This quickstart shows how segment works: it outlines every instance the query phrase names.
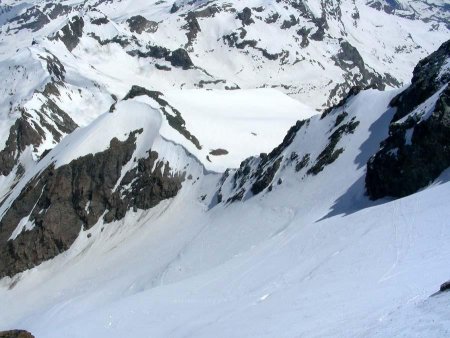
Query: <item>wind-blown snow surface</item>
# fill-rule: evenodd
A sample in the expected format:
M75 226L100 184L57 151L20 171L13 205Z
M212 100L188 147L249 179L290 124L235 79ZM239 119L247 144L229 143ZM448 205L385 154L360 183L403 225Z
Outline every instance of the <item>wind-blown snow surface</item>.
M385 137L393 113L388 104L397 91L384 93L370 90L351 98L344 107L350 116L358 116L360 123L352 135L347 135L338 143L346 149L334 163L324 168L321 174L303 179L286 167L282 183L269 193L256 196L243 202L208 208L208 199L202 201L200 196L214 194L219 175L211 173L194 182L187 182L177 196L147 211L129 212L125 219L105 226L100 222L88 231L81 231L79 237L69 251L12 279L2 279L0 287L0 328L26 328L39 337L121 337L125 336L146 337L219 337L242 336L249 337L338 336L363 337L408 332L422 336L444 337L448 331L448 320L437 325L432 321L449 315L445 294L429 298L450 275L446 266L450 252L449 201L450 186L447 173L430 188L409 197L374 206L363 195L364 164ZM317 116L310 120L310 128L324 127L333 121L331 115L321 119ZM405 331L411 322L421 331ZM422 319L423 308L432 310ZM345 170L346 175L335 175Z

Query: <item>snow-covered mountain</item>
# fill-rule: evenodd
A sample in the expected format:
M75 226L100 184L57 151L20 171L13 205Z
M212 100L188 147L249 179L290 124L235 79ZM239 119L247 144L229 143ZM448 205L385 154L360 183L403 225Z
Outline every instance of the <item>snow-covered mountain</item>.
M0 180L0 304L0 329L27 329L37 337L143 337L386 336L411 335L443 337L449 331L447 295L444 291L431 297L450 276L447 266L449 230L450 105L449 92L450 70L449 9L445 1L371 1L353 0L329 1L160 1L118 0L30 2L8 0L1 3L0 62Z
M392 1L382 6L380 1L249 1L242 3L192 1L171 3L146 1L37 1L29 2L8 0L1 3L0 66L2 70L0 142L1 149L8 145L8 154L1 154L2 170L5 175L12 171L24 149L31 145L34 161L78 126L85 126L127 94L134 85L162 92L177 89L236 89L275 88L319 111L337 103L355 85L380 89L398 87L409 82L412 69L418 61L432 52L447 38L449 14L445 2ZM18 127L27 130L27 138L13 140ZM52 119L49 114L60 115Z
M379 1L253 1L242 3L192 1L171 3L146 1L37 1L29 2L8 0L3 2L0 14L1 31L0 66L4 75L0 87L0 169L4 177L20 172L32 156L34 162L76 128L85 126L120 100L136 85L177 98L176 89L216 89L225 90L222 102L235 98L240 101L229 105L242 104L238 94L231 94L232 89L250 89L254 99L243 91L237 91L254 102L270 101L272 105L278 104L257 87L281 91L315 109L322 110L337 103L353 86L383 88L399 87L409 82L412 69L418 61L433 52L447 37L449 16L445 1L392 1L384 3ZM179 134L188 138L199 151L203 141L187 130L191 128L204 129L198 122L189 124L184 115L176 121L166 112L166 119L175 130L178 123L187 124ZM229 163L223 163L216 168L236 167L241 160L252 154L249 150ZM199 106L213 98L204 91L194 91ZM198 155L205 158L209 151L226 146L226 142L211 149L202 149ZM283 117L294 106L286 97L287 111L280 102ZM2 196L6 193L14 180L10 177L4 185ZM266 151L276 143L264 135ZM176 109L180 112L181 106L190 104L178 100ZM240 144L248 144L247 139L235 139ZM300 114L289 122L306 117Z

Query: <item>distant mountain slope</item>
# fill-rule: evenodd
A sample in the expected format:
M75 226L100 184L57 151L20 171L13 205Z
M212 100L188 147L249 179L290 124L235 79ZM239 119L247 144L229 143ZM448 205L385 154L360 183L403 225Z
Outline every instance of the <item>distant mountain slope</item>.
M29 163L36 161L76 128L85 126L126 96L132 86L137 85L163 94L176 89L204 89L196 94L207 96L207 89L236 90L240 88L252 89L262 87L280 90L319 110L331 106L347 95L353 86L381 88L397 87L408 83L414 64L436 49L448 35L446 2L434 1L425 6L424 2L390 1L380 7L379 1L290 1L270 2L259 0L242 3L209 2L97 1L64 1L56 3L38 0L29 2L8 0L1 4L0 68L5 75L0 81L0 196L4 196ZM228 166L234 167L251 153L234 152L215 157L207 167L223 170ZM209 152L219 149L229 150L217 143L209 149L201 148L203 141L191 138L195 147L187 149L205 160ZM270 139L261 150L268 151L274 144ZM236 144L251 142L245 137ZM258 138L269 140L270 133ZM208 102L208 98L197 97L199 101ZM299 108L297 119L304 118Z

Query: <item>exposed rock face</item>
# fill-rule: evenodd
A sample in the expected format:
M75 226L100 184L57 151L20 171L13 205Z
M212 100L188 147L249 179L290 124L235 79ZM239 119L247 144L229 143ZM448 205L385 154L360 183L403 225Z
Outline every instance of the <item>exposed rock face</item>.
M357 85L362 86L373 86L380 90L383 90L385 86L380 75L374 72L367 69L364 63L364 61L360 54L356 48L346 41L341 42L341 49L339 53L334 57L335 64L344 70L349 71L356 67L361 77L360 79L354 79L358 81Z
M302 38L301 44L300 44L302 48L304 48L308 46L310 42L308 38L310 31L311 30L304 27L303 27L297 31L297 34L301 36Z
M130 45L132 40L125 36L121 36L117 35L115 36L111 39L106 39L102 40L100 37L95 34L91 32L86 35L96 40L100 45L104 46L110 44L117 44L124 48ZM127 52L132 56L136 55L131 52Z
M396 10L401 10L401 5L395 0L385 0L383 1L373 0L368 3L370 7L374 8L378 10L383 10L387 13L390 14L394 14Z
M347 123L342 125L333 132L330 136L328 145L324 149L319 155L316 160L315 164L306 172L310 174L316 175L324 169L324 167L334 162L344 150L343 148L336 149L336 147L343 135L348 134L352 134L356 128L359 124L359 121L355 121L355 117ZM334 126L338 126L345 118L347 115L345 112L345 115L338 115Z
M415 69L411 86L393 100L391 104L398 108L390 125L389 136L381 145L381 149L370 159L367 165L366 185L369 196L373 199L389 196L400 197L411 194L428 185L450 166L450 89L448 85L450 78L450 70L443 68L450 58L450 42L446 42L434 53L420 62ZM425 106L417 108L422 102Z
M170 54L170 50L164 47L158 46L157 46L150 45L146 46L146 51L144 52L140 50L136 50L128 51L127 53L132 56L137 56L145 58L148 57L159 59L168 59Z
M427 57L421 60L415 68L413 72L413 77L411 81L411 86L392 100L391 106L398 108L394 117L394 121L399 120L413 110L413 109L432 95L443 85L450 81L450 71L447 71L440 74L443 66L450 56L450 40L443 44L439 49Z
M123 166L131 160L135 147L136 136L142 131L131 132L126 141L121 142L116 139L111 140L109 149L99 153L87 155L58 168L51 165L29 182L13 202L0 221L0 278L10 276L35 266L67 250L76 239L81 229L89 229L101 219L106 223L122 219L129 209L149 209L161 201L175 196L179 190L185 174L172 174L168 163L159 161L157 152L150 151L147 158L137 160L135 166L121 177ZM28 230L20 232L14 239L11 235L21 221L29 225Z
M187 30L186 37L187 35L188 41L187 45L190 46L194 42L196 38L198 33L201 32L201 28L199 23L197 19L197 13L193 12L189 12L186 18L186 25L182 27Z
M238 13L238 17L241 21L243 26L250 25L255 22L254 21L251 17L252 16L252 12L250 8L246 7L241 11L243 12Z
M33 6L25 11L24 13L11 19L10 22L14 22L19 25L17 30L28 29L33 31L37 31L44 27L44 26L50 22L49 18L36 6Z
M336 65L344 71L344 76L345 82L341 84L337 84L335 88L331 90L328 103L331 104L333 98L337 96L344 97L346 96L346 92L354 87L365 88L375 88L379 90L384 90L387 84L393 87L399 87L400 83L387 72L382 75L365 65L364 61L357 49L345 40L340 43L341 49L336 55L332 57Z
M170 57L168 58L171 63L172 66L176 67L180 67L185 70L188 69L192 68L194 65L188 54L186 50L185 50L181 48L178 49L173 51Z
M186 129L185 125L185 121L178 110L174 107L170 105L167 101L163 99L164 95L160 92L156 91L151 91L139 86L133 86L129 92L123 100L131 99L138 96L145 95L153 99L161 106L161 110L165 116L170 126L176 130L187 139L193 143L198 149L202 149L200 143L198 139Z
M34 338L34 336L30 333L28 331L22 330L11 330L9 331L4 331L0 332L0 338Z
M324 15L323 14L321 18L313 18L313 22L317 27L316 33L315 31L311 36L311 40L312 39L316 41L323 41L323 40L325 36L325 32L328 28L328 24Z
M108 18L106 17L101 17L99 18L91 19L91 23L95 25L99 25L97 26L108 24L110 22Z
M77 46L83 34L84 22L83 18L78 16L74 16L67 25L64 26L61 30L55 37L63 42L68 50L71 51Z
M29 124L25 118L19 118L10 129L10 133L4 149L0 153L0 175L8 176L17 163L18 158L21 152L29 145L37 145L42 141L38 131Z
M18 26L14 30L30 29L35 32L39 30L49 23L50 21L67 14L79 6L71 6L65 5L58 3L53 3L49 2L44 4L31 6L23 13L11 19L7 22L16 24Z
M169 62L170 62L172 66L181 68L185 71L194 67L194 65L188 53L185 49L180 48L172 51L164 47L159 46L147 45L146 47L146 51L136 50L127 51L128 55L135 56L146 58L164 59ZM109 43L110 41L103 42L99 41L103 44ZM129 44L127 41L127 45Z
M156 32L158 28L158 24L156 22L147 20L147 19L140 15L139 15L131 17L127 21L131 32L135 32L139 34L141 34L144 32L152 33Z
M58 58L52 54L49 55L45 57L41 56L41 59L46 61L47 65L47 69L52 78L53 81L64 81L65 79L65 75L66 71L65 68Z
M261 165L258 175L256 177L256 182L252 184L251 190L254 195L258 194L268 187L272 183L273 179L281 164L282 158L278 158L278 159L269 165Z
M448 281L444 283L440 286L440 292L443 292L450 291L450 281Z
M307 124L309 120L296 121L298 122L290 128L282 142L268 154L263 153L258 157L252 157L248 158L242 162L239 169L235 171L232 177L232 189L235 193L225 202L233 202L242 200L247 192L244 186L250 183L248 190L252 195L257 195L267 189L271 190L274 178L280 167L283 161L283 151L291 145L297 134L302 127ZM230 175L230 170L227 170L224 174L221 181L221 187ZM217 196L218 198L216 202L219 203L223 200L220 186Z
M51 133L55 140L60 141L63 135L70 133L77 128L76 123L51 100L47 100L47 102L42 106L41 110L36 112L39 117L39 124L35 123L30 123L30 115L26 110L21 110L21 117L17 119L15 123L10 129L9 136L6 142L4 149L0 151L0 175L8 176L17 163L20 156L27 146L32 146L34 149L42 143L46 136L46 132L44 128ZM47 114L52 114L52 116L58 118L49 119Z
M229 152L225 149L217 148L219 149L215 149L211 150L209 154L213 156L220 156L228 154Z
M180 8L176 3L177 2L174 2L171 8L170 13L172 14L177 12Z
M367 165L366 185L368 194L372 199L376 199L387 196L400 197L409 195L428 185L450 166L450 86L440 96L433 112L429 118L425 120L416 119L412 116L403 123L392 123L390 127L390 135L382 144L382 149L370 159Z
M282 25L281 28L284 29L288 29L298 24L298 19L293 15L291 15L289 20L285 20Z

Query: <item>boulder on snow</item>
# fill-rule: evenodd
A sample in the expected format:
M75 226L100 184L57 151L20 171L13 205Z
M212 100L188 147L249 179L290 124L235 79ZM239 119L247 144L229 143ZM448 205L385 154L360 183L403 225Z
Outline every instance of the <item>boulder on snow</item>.
M23 330L12 330L8 331L4 331L0 332L0 338L35 338L32 334L27 331Z
M450 291L450 280L444 283L440 286L440 292Z
M172 14L177 12L180 8L180 6L178 6L176 2L174 2L170 10L171 15Z

